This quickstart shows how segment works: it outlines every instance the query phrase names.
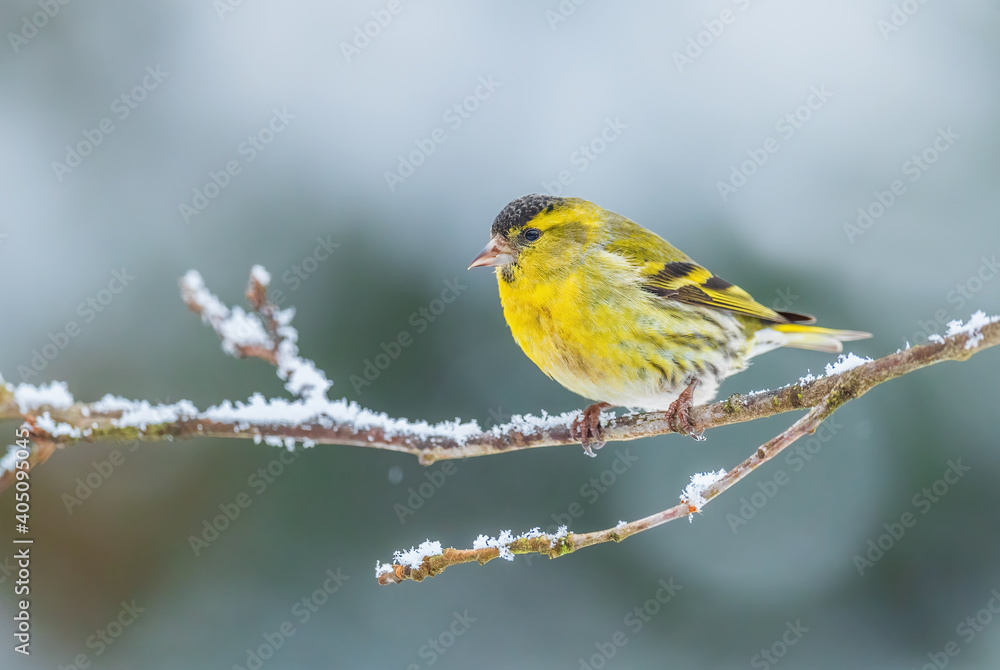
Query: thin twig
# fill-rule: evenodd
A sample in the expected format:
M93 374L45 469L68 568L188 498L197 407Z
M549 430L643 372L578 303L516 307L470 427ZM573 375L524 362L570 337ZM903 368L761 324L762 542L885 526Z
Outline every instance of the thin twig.
M560 536L541 535L516 539L503 547L512 554L539 554L556 559L586 547L609 542L619 542L633 535L701 511L705 504L746 477L755 469L775 456L800 437L813 432L834 410L828 403L822 402L783 432L760 447L749 457L700 493L701 500L697 506L686 500L675 506L649 516L627 523L621 523L612 528L586 533L570 533ZM449 548L439 554L428 556L415 568L401 563L388 565L376 571L378 582L383 585L409 580L420 581L427 577L436 576L452 565L475 562L483 564L501 556L501 549L497 547L486 547L478 549L460 550Z
M812 397L820 387L826 392L812 405L811 410L784 431L756 449L752 455L699 492L699 501L683 500L678 505L635 521L588 533L568 533L554 536L532 533L532 537L517 538L502 548L493 546L466 550L446 549L439 553L425 556L416 566L402 562L378 567L375 574L380 585L399 583L406 580L421 581L425 578L437 575L452 565L475 562L482 564L499 557L502 550L514 554L540 554L554 559L586 547L609 542L619 542L630 536L701 511L706 504L749 475L758 467L776 456L802 436L813 433L839 407L881 383L942 360L964 360L977 352L1000 343L1000 322L992 322L973 334L957 334L940 342L913 348L868 363L809 385L808 394ZM725 403L719 403L698 409L707 410L732 403L732 398ZM773 402L780 402L779 397L772 395Z

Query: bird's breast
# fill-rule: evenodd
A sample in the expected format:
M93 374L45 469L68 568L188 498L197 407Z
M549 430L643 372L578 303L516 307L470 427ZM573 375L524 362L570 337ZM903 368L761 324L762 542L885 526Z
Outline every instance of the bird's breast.
M500 282L500 296L507 322L518 345L541 370L568 389L590 399L610 402L616 405L664 409L693 375L705 380L704 390L714 395L719 380L742 363L734 359L731 338L741 336L735 318L716 312L708 320L702 316L704 309L685 306L667 307L626 278L610 278L606 271L599 277L587 277L581 270L550 282Z

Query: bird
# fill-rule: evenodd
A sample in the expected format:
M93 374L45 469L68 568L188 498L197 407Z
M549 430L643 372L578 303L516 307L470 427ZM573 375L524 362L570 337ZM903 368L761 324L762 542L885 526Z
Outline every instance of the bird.
M750 294L706 269L656 234L621 215L580 198L531 193L508 203L491 224L490 239L468 268L494 267L504 316L516 343L543 372L570 391L594 402L572 421L571 434L591 457L604 443L600 411L613 406L665 412L671 429L702 440L702 433L691 419L691 407L713 401L723 380L745 369L753 357L783 346L833 353L842 352L842 342L872 337L870 333L817 327L811 315L771 309L755 301Z

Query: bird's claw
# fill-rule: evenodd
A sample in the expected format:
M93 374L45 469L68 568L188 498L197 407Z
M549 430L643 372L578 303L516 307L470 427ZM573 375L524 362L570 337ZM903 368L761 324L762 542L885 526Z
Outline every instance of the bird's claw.
M673 431L687 435L697 441L704 441L703 431L697 429L691 418L692 399L694 390L698 383L698 379L693 379L680 395L671 404L666 411L668 424Z
M602 438L602 431L600 423L600 412L611 405L607 403L596 403L587 407L572 423L570 429L571 437L580 441L586 455L593 457L597 456L594 450L603 447L606 443Z

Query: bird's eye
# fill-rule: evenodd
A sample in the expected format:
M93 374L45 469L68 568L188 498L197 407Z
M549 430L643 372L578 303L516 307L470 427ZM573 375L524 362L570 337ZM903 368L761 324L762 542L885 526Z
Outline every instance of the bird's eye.
M524 231L523 236L525 240L529 242L533 242L539 239L541 235L541 231L535 228L531 228Z

